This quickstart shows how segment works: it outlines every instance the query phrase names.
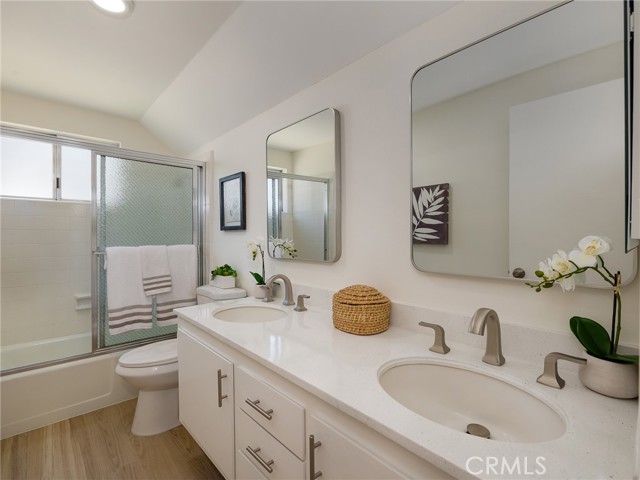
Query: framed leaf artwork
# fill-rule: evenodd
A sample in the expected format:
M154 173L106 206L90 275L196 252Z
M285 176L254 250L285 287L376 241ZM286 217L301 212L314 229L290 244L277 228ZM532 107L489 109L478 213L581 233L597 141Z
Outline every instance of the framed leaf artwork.
M219 179L220 207L220 230L245 230L245 172L239 172Z
M449 240L448 235L449 211L449 191L450 187L448 183L416 187L412 188L412 242L415 244L432 244L447 245Z

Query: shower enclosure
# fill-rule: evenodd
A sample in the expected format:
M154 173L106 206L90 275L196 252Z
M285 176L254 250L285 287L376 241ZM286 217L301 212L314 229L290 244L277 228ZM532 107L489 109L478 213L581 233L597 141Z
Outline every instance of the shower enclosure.
M107 145L2 127L0 140L2 148L2 188L0 192L0 212L2 219L0 234L1 250L0 273L2 277L0 305L1 323L0 365L3 375L89 356L175 335L176 326L157 326L154 319L153 328L110 336L107 326L107 296L105 262L105 248L113 246L194 244L198 255L198 285L204 281L203 267L204 163L130 151ZM40 159L40 163L30 164L21 175L11 168L30 162L34 158ZM41 192L26 190L18 185L32 186L42 184Z

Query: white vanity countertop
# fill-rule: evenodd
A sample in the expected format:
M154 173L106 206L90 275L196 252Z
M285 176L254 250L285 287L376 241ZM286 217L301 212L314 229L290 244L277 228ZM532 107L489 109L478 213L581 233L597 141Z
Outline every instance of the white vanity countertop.
M429 351L433 338L432 331L413 324L394 325L393 314L391 329L378 335L359 336L341 332L333 327L331 312L310 307L307 312L296 312L290 307L282 307L290 312L286 318L264 323L238 323L213 319L212 311L223 306L259 303L254 297L177 309L180 318L195 325L335 407L357 419L456 478L530 478L571 479L632 478L634 474L637 401L612 399L587 390L577 378L577 365L561 362L560 374L566 381L565 389L557 390L535 383L542 370L542 362L530 363L508 356L505 349L506 365L495 367L481 363L483 349L448 341L452 352L443 356ZM512 443L469 436L426 419L398 403L385 392L377 381L380 368L391 362L409 358L458 365L486 373L520 387L549 404L563 417L567 426L566 433L558 439L540 443ZM503 459L511 469L517 461L520 466L514 471L500 470ZM487 464L498 461L495 471L487 470ZM540 345L542 357L551 350ZM508 341L502 334L505 347Z

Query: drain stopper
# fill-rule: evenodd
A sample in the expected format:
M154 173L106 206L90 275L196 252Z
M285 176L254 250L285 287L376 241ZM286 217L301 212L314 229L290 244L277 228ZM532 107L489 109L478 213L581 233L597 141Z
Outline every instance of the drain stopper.
M487 428L480 424L475 423L471 423L467 425L467 429L466 433L472 435L480 437L490 439L490 432Z

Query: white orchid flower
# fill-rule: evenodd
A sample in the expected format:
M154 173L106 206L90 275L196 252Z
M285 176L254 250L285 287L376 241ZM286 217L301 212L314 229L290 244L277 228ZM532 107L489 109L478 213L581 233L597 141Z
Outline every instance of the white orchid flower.
M586 236L579 242L578 246L582 252L586 255L595 256L603 254L611 250L611 241L607 238L595 236Z
M262 243L265 238L258 236L255 241L247 242L247 246L249 253L250 259L255 260L259 252L263 258Z
M549 259L545 262L539 262L539 269L543 274L543 278L546 280L552 280L558 277L559 275L557 272L552 269L550 265L551 261L551 259Z
M576 270L576 266L571 263L567 254L562 250L558 250L557 254L554 254L549 263L549 266L556 272L560 275L566 275Z
M579 268L588 267L595 267L597 263L597 257L593 255L587 254L582 250L574 249L569 254L569 259L576 264Z
M565 292L569 292L574 290L575 288L575 281L573 276L568 276L570 277L566 277L558 279L557 282L561 287L564 293Z

